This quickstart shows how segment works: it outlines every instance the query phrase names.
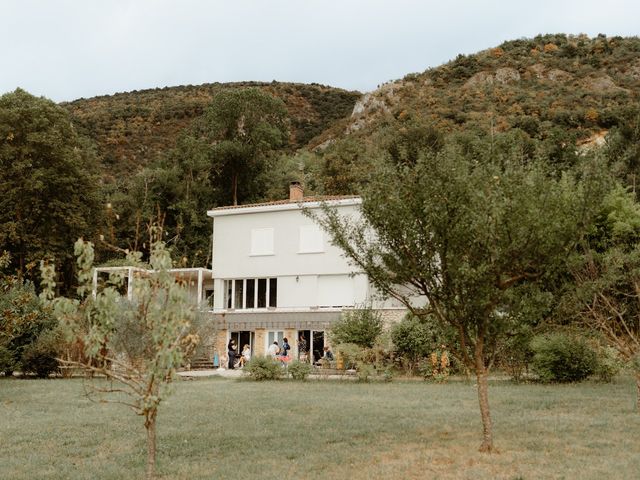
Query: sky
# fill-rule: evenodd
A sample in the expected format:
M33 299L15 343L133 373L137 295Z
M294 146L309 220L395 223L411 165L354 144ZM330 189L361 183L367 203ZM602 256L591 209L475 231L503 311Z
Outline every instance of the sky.
M156 87L235 81L279 81L323 84L364 92L375 89L379 84L440 65L460 54L468 54L496 46L504 41L547 33L636 36L640 34L640 0L539 0L533 1L505 0L182 0L0 0L0 94L22 88L33 94L61 101Z

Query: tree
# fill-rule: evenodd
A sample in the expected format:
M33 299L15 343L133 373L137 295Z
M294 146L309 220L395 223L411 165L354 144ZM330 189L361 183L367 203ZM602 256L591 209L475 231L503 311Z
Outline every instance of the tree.
M52 265L42 264L44 290L42 296L53 304L55 314L61 323L70 341L77 341L84 345L84 358L66 363L78 366L116 383L100 381L91 384L90 395L100 395L101 400L124 404L143 417L147 436L147 479L155 477L156 449L156 427L158 408L167 393L167 386L174 378L176 371L185 357L197 344L198 336L193 333L194 309L186 291L167 271L171 266L171 259L163 243L156 239L152 245L150 263L154 271L150 276L136 278L133 287L133 300L129 303L118 293L124 279L116 274L109 279L105 288L92 295L92 269L94 257L93 245L80 239L75 244L78 268L77 299L53 298L54 272ZM139 261L141 254L129 254L130 263Z
M640 247L638 243L640 239L640 205L635 200L635 195L618 186L605 197L596 227L573 260L572 269L574 285L568 291L563 302L564 312L572 317L576 315L587 327L600 332L605 340L632 368L635 375L637 391L637 408L640 413Z
M287 112L284 102L256 88L226 90L217 94L201 118L194 122L192 135L208 147L212 164L212 177L214 184L221 182L224 186L223 191L230 196L233 205L237 205L239 199L249 196L252 181L256 180L265 167L267 155L274 150L287 144L288 138Z
M0 250L8 250L11 254L13 270L20 276L36 277L37 262L45 256L54 257L62 264L66 284L70 283L73 264L72 256L67 253L67 246L71 240L80 236L91 237L96 230L100 220L99 200L95 188L96 183L92 177L91 150L77 133L66 110L49 100L33 96L20 89L0 97L0 198Z
M530 298L536 298L556 271L564 268L566 258L589 223L594 199L598 197L601 186L587 170L580 181L572 174L552 175L545 162L528 160L520 155L521 149L509 136L462 145L450 140L440 152L424 151L415 164L387 162L373 174L370 184L364 189L360 220L344 218L328 207L316 218L354 265L366 273L372 283L381 293L399 300L415 315L424 319L431 316L443 325L457 331L457 356L476 375L483 434L480 450L489 452L494 449L488 394L488 374L497 356L501 342L517 324L521 312L530 308Z

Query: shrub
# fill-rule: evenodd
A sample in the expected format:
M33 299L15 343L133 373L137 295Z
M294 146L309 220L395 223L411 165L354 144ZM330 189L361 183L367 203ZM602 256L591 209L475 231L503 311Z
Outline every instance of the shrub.
M391 330L391 335L396 353L406 361L410 372L412 371L422 357L424 358L434 351L438 345L436 329L430 324L424 322L412 315L406 315L401 322L393 326Z
M293 360L288 367L288 371L291 375L294 380L299 380L303 381L306 380L307 376L311 373L312 369L311 365L307 362L302 362L298 360Z
M33 283L23 283L12 277L0 279L0 370L9 376L15 370L25 371L24 360L27 353L27 360L31 362L38 351L42 353L43 346L35 346L39 338L55 328L57 323L49 311L35 293ZM57 356L57 352L52 352L52 357Z
M282 363L271 357L254 357L244 366L244 371L248 373L249 377L257 381L280 379L283 373Z
M361 382L368 382L370 378L374 373L374 370L372 366L368 364L363 364L359 366L358 365L357 373L356 371L358 381Z
M350 343L366 348L372 348L383 329L383 323L380 314L370 308L363 308L344 312L340 320L335 323L331 329L331 336L334 343L341 344Z
M622 367L622 363L616 350L611 347L603 347L598 352L598 359L595 373L598 377L600 381L609 383L612 382L613 378L619 373Z
M353 369L357 368L358 364L362 362L363 353L363 349L359 345L352 343L344 343L336 346L335 350L338 356L342 359L343 363L345 369Z
M57 331L50 330L40 335L36 341L25 348L22 357L22 368L24 373L34 373L37 377L42 378L48 377L52 373L58 370L59 364L56 358L60 349L61 340Z
M585 339L563 333L552 333L535 337L530 344L534 354L532 362L532 368L542 382L577 382L585 379L595 372L597 365L597 355Z

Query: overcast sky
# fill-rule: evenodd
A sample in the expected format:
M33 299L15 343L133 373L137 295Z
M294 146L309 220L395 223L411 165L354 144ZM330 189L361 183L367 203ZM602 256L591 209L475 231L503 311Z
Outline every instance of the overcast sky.
M60 101L132 90L176 85L249 80L268 81L313 82L362 91L374 90L378 84L439 65L462 53L471 53L497 45L506 40L534 36L539 33L578 33L632 36L640 34L640 0L539 0L535 1L503 0L226 0L0 0L0 94L19 88Z

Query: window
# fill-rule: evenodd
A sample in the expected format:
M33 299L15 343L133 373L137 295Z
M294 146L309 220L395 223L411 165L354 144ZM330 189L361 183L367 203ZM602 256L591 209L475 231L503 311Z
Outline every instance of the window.
M255 279L246 279L246 297L245 308L254 308L255 304Z
M262 278L258 280L258 291L257 308L266 308L267 292L267 279Z
M224 280L224 308L231 309L273 308L277 307L277 278L262 278L256 279L253 278L249 279L234 279Z
M323 233L321 229L318 225L308 225L304 226L301 226L299 230L299 253L319 253L324 252L323 237Z
M267 306L274 308L277 306L277 280L276 278L273 278L269 279L269 305Z
M235 308L239 309L243 308L243 303L244 295L243 297L244 290L243 285L244 281L242 280L235 280L235 293L234 297L235 299L234 304Z
M250 255L254 256L267 255L274 255L273 240L273 228L260 228L251 230L251 250Z

